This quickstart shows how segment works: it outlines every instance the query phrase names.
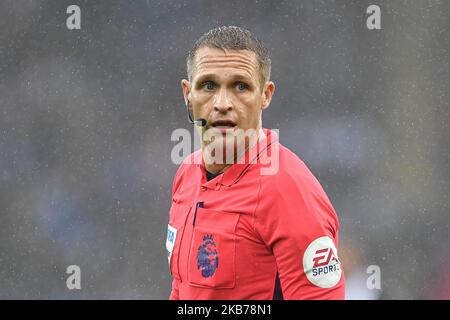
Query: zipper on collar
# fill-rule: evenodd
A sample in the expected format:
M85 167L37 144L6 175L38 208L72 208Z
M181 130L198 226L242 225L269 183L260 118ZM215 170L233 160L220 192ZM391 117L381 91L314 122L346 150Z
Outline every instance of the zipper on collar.
M197 211L197 210L199 207L202 208L204 207L204 202L202 201L198 202L197 202L195 206L195 209L193 221L193 226L195 226Z

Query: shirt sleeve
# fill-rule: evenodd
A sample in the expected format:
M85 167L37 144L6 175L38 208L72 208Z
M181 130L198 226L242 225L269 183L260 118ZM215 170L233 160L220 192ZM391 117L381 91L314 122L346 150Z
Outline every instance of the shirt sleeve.
M180 185L181 181L181 178L184 167L183 163L177 171L174 178L172 186L172 198ZM177 279L173 278L172 285L171 294L170 292L169 300L179 300L179 296L178 281Z
M294 170L294 172L281 172L261 183L258 198L258 204L255 214L255 230L261 239L272 252L276 261L284 299L331 299L336 300L345 298L345 283L343 271L337 254L338 240L338 221L336 213L323 189L317 180L302 162L301 170Z
M173 279L172 284L172 289L169 298L169 300L179 300L179 296L178 281L177 279Z

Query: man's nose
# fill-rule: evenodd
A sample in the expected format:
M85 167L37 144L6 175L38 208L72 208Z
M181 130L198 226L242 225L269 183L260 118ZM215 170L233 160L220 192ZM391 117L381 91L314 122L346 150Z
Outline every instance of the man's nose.
M222 113L227 113L225 112L231 111L232 107L231 99L229 98L228 93L226 89L221 89L217 94L215 98L214 105L214 110L219 112Z

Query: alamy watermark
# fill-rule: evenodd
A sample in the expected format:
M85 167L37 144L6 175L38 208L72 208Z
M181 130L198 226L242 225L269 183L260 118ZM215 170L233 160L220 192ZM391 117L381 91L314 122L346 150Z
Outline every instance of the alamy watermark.
M71 15L66 19L66 25L69 30L75 30L73 29L80 30L81 28L81 10L79 6L77 5L71 5L67 7L66 13Z
M81 288L81 270L79 266L75 265L71 265L67 267L66 272L66 273L71 275L66 279L66 285L69 290L77 289L80 290Z
M366 272L366 273L371 275L366 279L366 285L369 290L376 290L374 289L380 290L381 288L381 270L379 266L377 265L371 265L367 267Z
M366 10L366 14L370 14L366 21L366 25L369 30L381 30L381 10L379 6L374 4L368 6ZM66 25L69 30L81 30L81 8L77 5L69 5L67 8L66 13L71 15L66 19Z
M372 30L376 29L377 30L381 29L381 10L379 6L377 5L371 5L367 8L366 13L371 15L367 18L366 24L368 29Z
M202 158L188 157L192 152L201 148L203 149L203 161L207 164L242 164L247 163L256 164L260 164L260 171L261 175L274 175L278 172L279 166L279 144L274 141L275 137L279 137L279 129L271 129L270 137L261 137L261 130L250 129L246 130L240 129L223 131L213 128L208 129L202 132L202 138L198 137L197 131L194 131L194 139L192 139L191 132L186 129L178 128L173 131L171 135L171 141L178 142L172 149L171 154L171 159L174 164L179 165L184 162L186 164L202 164ZM192 140L195 142L192 146Z

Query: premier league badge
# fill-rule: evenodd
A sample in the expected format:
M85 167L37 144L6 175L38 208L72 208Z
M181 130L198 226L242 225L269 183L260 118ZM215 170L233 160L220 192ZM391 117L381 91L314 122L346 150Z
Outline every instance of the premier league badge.
M212 235L205 235L203 238L203 244L198 247L197 258L197 269L201 269L201 273L204 278L212 277L218 267L219 262L219 258L216 246L214 239Z

